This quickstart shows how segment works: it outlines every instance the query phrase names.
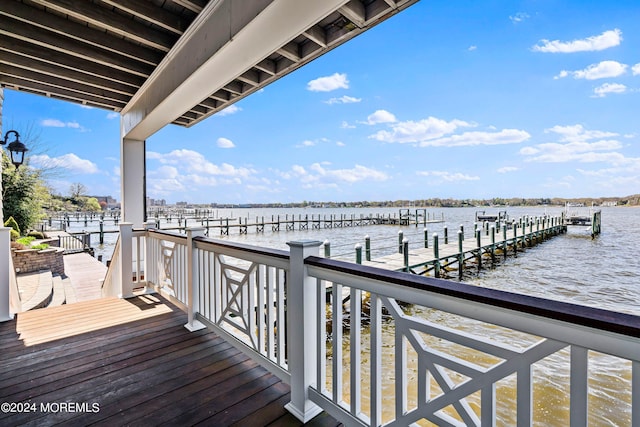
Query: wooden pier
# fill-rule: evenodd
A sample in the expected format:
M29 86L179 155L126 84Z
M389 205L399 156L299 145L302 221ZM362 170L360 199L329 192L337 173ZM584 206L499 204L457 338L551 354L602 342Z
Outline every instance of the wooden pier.
M526 217L508 224L503 223L498 227L485 223L481 226L477 225L472 236L465 236L462 227L458 230L455 237L450 237L446 226L443 237L435 233L431 236L425 235L423 248L410 249L408 239L400 239L396 253L371 260L370 244L365 243L363 260L361 247L356 246L356 262L367 265L390 270L403 271L421 275L432 275L436 277L450 277L453 272L461 279L466 268L479 270L486 264L493 265L501 258L506 258L510 255L516 256L524 250L552 237L567 232L564 217L545 217Z
M248 217L223 217L200 216L167 215L161 216L157 214L149 218L148 223L155 223L155 229L178 231L183 231L190 227L205 227L207 236L219 235L227 236L233 233L243 235L252 232L258 233L288 231L294 231L360 227L376 225L417 226L444 222L444 213L437 214L429 212L425 209L416 209L414 214L407 209L400 209L398 213L357 214L303 214L292 214L264 216ZM80 241L88 234L98 234L100 244L104 243L104 235L108 233L117 233L119 230L105 230L104 225L109 221L118 226L119 215L114 215L108 219L104 216L82 214L70 215L66 214L56 218L50 217L39 226L43 232L49 232L56 224L60 224L60 229L64 231L73 223L80 223L87 227L96 225L100 230L68 233Z

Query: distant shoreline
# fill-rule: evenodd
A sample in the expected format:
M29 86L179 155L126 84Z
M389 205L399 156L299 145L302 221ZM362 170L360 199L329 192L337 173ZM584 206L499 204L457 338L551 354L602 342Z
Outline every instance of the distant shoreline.
M495 208L506 207L546 207L551 206L564 207L566 203L580 203L586 206L599 206L603 207L622 206L632 207L640 205L640 193L631 196L621 197L575 198L570 199L560 198L503 198L481 199L461 199L439 198L408 200L382 201L354 201L350 202L314 201L308 201L284 203L275 202L271 203L243 203L239 204L223 203L195 203L179 202L175 204L155 205L146 206L149 210L153 210L171 207L180 208L214 208L221 209L230 208L234 209L253 208L434 208L457 207L491 207Z

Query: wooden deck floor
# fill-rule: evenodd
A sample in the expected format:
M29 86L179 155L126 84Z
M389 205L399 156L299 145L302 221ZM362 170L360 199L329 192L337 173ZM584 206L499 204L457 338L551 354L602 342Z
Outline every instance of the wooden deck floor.
M21 313L14 320L0 324L0 401L3 409L0 413L0 425L20 425L45 426L60 423L67 425L179 425L297 426L302 424L282 407L291 399L289 387L208 329L190 334L184 327L187 315L158 295L146 295L126 300L102 299ZM321 414L307 425L336 426L337 422L326 414ZM6 403L29 404L17 412L6 412ZM74 411L60 404L72 402Z

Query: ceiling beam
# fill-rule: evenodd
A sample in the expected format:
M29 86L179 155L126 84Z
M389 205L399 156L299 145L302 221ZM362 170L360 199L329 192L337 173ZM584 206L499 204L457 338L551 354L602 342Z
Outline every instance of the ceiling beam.
M259 70L251 69L236 78L240 81L242 82L253 86L257 86L259 85L261 81L260 76L261 72Z
M145 21L149 22L176 34L181 35L187 27L186 23L179 17L162 8L157 7L152 3L147 1L131 0L100 0L104 3L116 8L120 9Z
M16 67L23 70L32 71L41 74L47 78L58 78L69 81L100 89L108 90L128 96L129 98L134 95L136 90L134 86L118 83L71 69L62 68L55 64L50 63L4 51L0 57L0 63Z
M67 54L40 48L36 45L8 37L0 34L0 50L17 54L33 59L39 60L68 70L79 71L92 76L97 76L112 81L138 87L144 83L145 79L142 77L120 71L121 70L111 69L98 65L91 61L72 56ZM1 56L0 61L4 61Z
M326 33L324 29L318 25L314 25L302 33L305 37L322 47L327 47L326 37Z
M345 4L347 0L324 0L320 2L313 0L253 0L249 5L231 0L210 1L158 68L123 111L122 119L123 137L144 140L206 97L203 93L214 93L264 59L264 52L274 52L333 11Z
M294 62L298 62L302 59L299 53L299 48L297 43L293 42L289 42L289 43L276 50L276 54L277 53L289 59Z
M128 41L107 34L103 31L92 28L24 4L11 1L0 1L0 15L14 18L30 26L38 27L92 45L153 66L157 65L161 60L163 55L155 49L150 49Z
M27 70L11 65L5 64L0 64L0 74L33 83L42 83L61 90L67 89L79 93L97 97L105 100L123 104L119 107L123 107L130 98L130 96L104 89L57 77L44 75L35 71Z
M253 66L257 69L272 76L276 74L276 66L275 62L269 59L264 59Z
M88 102L98 107L120 111L126 103L106 99L101 97L94 96L81 92L74 91L67 87L63 89L42 83L29 81L12 77L1 75L1 79L4 84L12 85L21 90L27 89L27 91L46 94L46 96L69 100L78 103Z
M195 13L200 13L203 9L203 5L195 3L195 2L188 0L172 0L174 3L179 5Z
M141 77L148 77L153 70L153 66L135 61L117 54L76 40L53 32L48 31L40 27L28 26L20 21L8 18L5 18L0 29L0 34L11 37L37 45L46 49L74 56L119 70L137 75Z
M177 37L172 36L166 33L150 28L145 25L130 18L116 14L104 7L99 7L94 3L86 1L64 0L30 0L36 3L61 13L68 15L97 27L162 51L168 52L175 42Z
M351 0L346 4L337 11L350 21L360 28L364 27L366 19L366 12L364 4L359 0Z

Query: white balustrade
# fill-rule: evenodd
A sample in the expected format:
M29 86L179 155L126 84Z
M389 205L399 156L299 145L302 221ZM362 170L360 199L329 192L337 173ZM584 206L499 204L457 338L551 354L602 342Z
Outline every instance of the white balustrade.
M617 411L615 424L640 425L640 317L385 270L318 257L318 242L291 243L291 253L208 239L192 231L187 235L147 230L145 242L140 242L136 278L143 268L146 282L165 291L188 309L190 324L201 321L292 386L292 400L286 407L303 422L323 408L346 425L403 426L426 420L440 426L493 426L499 424L526 426L544 421L545 411L566 417L562 424L576 426L608 420L606 411ZM596 379L609 375L611 389L604 388Z

